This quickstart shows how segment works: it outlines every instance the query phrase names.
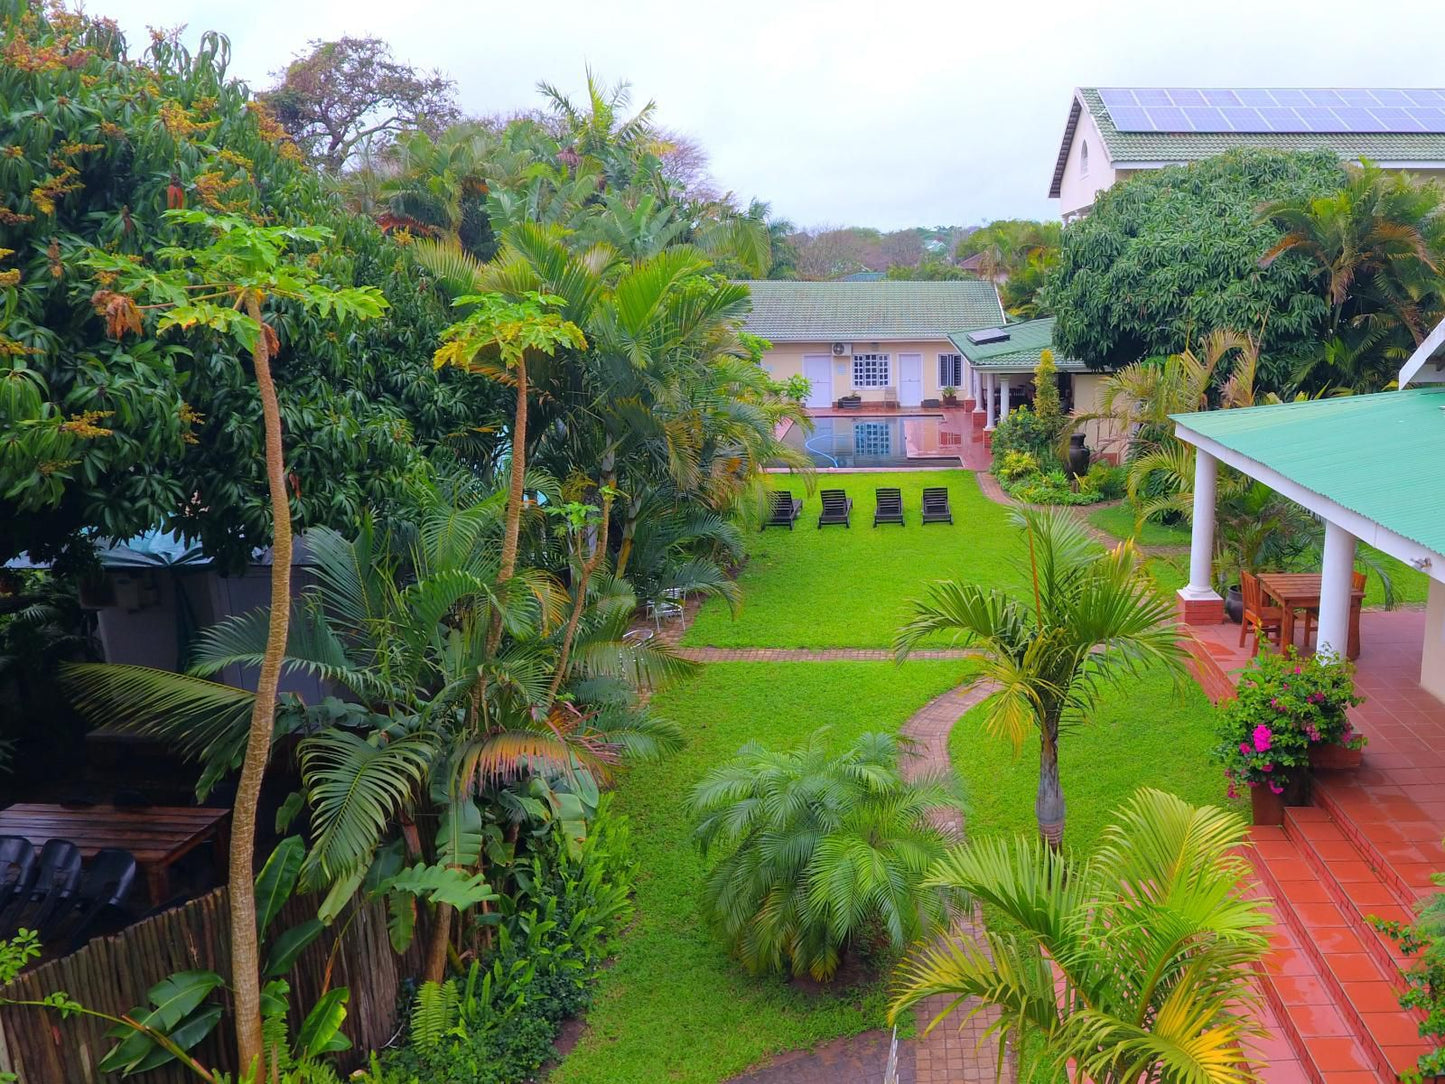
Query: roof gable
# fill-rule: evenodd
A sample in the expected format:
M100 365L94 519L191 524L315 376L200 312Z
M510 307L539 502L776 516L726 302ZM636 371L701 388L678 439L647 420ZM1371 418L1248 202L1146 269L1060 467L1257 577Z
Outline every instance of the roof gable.
M867 340L945 339L949 331L1003 323L1004 314L994 285L978 280L935 282L881 281L869 282L816 282L759 280L746 282L752 293L752 310L745 319L745 330L774 342L819 342Z

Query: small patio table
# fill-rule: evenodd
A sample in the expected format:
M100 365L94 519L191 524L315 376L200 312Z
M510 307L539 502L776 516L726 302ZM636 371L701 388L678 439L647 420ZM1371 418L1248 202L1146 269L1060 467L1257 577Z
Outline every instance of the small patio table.
M222 808L172 807L118 808L109 804L80 807L22 802L0 811L0 835L25 837L38 849L51 837L71 840L87 860L103 848L122 848L132 853L145 877L152 904L159 905L169 897L169 868L183 856L213 837L224 852L231 810Z
M1318 615L1322 585L1322 573L1260 573L1258 577L1262 591L1279 605L1282 611L1281 645L1292 645L1294 641L1294 616L1296 611L1307 611ZM1355 659L1360 653L1359 618L1364 595L1363 588L1352 588L1347 651L1348 658Z

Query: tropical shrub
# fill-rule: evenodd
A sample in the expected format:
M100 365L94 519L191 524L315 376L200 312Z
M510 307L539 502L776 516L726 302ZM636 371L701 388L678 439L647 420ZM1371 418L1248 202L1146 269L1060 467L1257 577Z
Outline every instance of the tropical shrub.
M1011 520L1025 536L1024 556L1014 563L1028 589L1018 594L958 581L938 581L925 599L912 602L913 618L895 635L894 650L900 661L922 642L945 632L960 644L977 648L983 663L976 679L995 688L983 702L986 729L1009 740L1017 752L1032 731L1040 740L1040 780L1036 810L1041 835L1055 848L1062 844L1066 808L1059 774L1058 745L1063 728L1087 722L1111 686L1124 687L1155 666L1179 678L1185 673L1173 617L1173 603L1157 593L1131 541L1102 552L1072 514L1051 509L1014 509Z
M1080 490L1097 493L1101 500L1116 500L1125 496L1127 485L1127 471L1102 459L1096 459L1091 463L1087 472L1079 481Z
M1409 988L1399 999L1403 1008L1421 1010L1427 1018L1418 1025L1421 1038L1433 1040L1434 1048L1419 1058L1413 1072L1401 1073L1401 1079L1413 1084L1445 1076L1445 892L1436 892L1420 902L1417 920L1413 923L1400 923L1369 916L1370 923L1395 940L1406 955L1414 959L1404 975ZM1445 888L1445 873L1435 873L1431 878L1438 887Z
M1010 1046L1020 1060L1020 1079L1087 1079L1098 1084L1130 1084L1142 1080L1171 1084L1232 1084L1252 1078L1245 1039L1259 1034L1257 994L1249 967L1266 952L1269 915L1262 901L1244 897L1251 869L1239 850L1248 829L1238 817L1215 806L1193 807L1174 795L1142 788L1121 807L1092 856L1074 857L1052 850L1036 838L988 839L953 848L933 869L927 884L971 895L1004 921L991 921L986 930L916 950L899 970L893 1017L931 997L945 994L950 1003L927 1024L929 1030L976 998L959 1025L988 1006L1002 1011L985 1030L997 1043L1001 1060Z
M611 941L631 918L630 888L636 872L626 818L611 811L609 797L603 796L586 838L578 845L559 828L550 833L547 846L533 855L516 893L500 900L495 948L473 963L463 977L422 984L411 1007L407 1046L374 1059L370 1070L355 1078L375 1084L444 1081L448 1084L524 1084L551 1055L560 1023L590 1005L591 990Z
M996 449L995 453L994 472L1005 482L1014 482L1040 473L1041 467L1038 459L1034 454L1024 451L1007 451L1000 456Z
M1363 701L1354 692L1352 664L1342 659L1301 658L1292 645L1281 654L1267 653L1256 656L1240 678L1236 697L1220 705L1217 757L1223 764L1231 798L1241 786L1266 786L1277 795L1307 771L1309 745L1337 743L1360 749L1365 737L1354 732L1345 710Z
M940 776L905 782L899 767L899 740L890 734L865 734L839 755L829 754L823 729L800 749L776 753L755 742L744 746L733 760L710 771L694 788L688 806L697 823L695 838L704 856L714 859L704 879L702 912L746 970L755 975L782 972L826 981L834 975L846 953L903 948L908 942L927 935L946 920L949 892L921 887L929 865L944 853L945 836L930 818L930 810L960 804L953 787Z
M1053 465L1058 463L1056 451L1059 434L1058 428L1050 425L1026 405L1010 410L1009 414L998 422L993 432L991 447L996 461L1012 452L1023 452L1033 456L1042 463Z

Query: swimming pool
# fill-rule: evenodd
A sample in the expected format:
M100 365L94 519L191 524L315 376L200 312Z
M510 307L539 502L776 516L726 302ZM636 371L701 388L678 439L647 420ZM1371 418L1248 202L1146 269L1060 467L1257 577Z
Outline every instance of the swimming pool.
M783 442L807 453L816 466L828 468L952 467L960 464L959 456L949 448L951 434L941 431L942 415L895 415L880 416L838 417L815 418L811 434L795 423L784 435Z

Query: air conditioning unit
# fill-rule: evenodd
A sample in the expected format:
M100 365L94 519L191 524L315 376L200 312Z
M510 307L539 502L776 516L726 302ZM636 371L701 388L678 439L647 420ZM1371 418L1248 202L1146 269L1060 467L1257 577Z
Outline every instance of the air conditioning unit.
M833 342L831 349L833 356L840 357L852 354L852 344L843 342Z

